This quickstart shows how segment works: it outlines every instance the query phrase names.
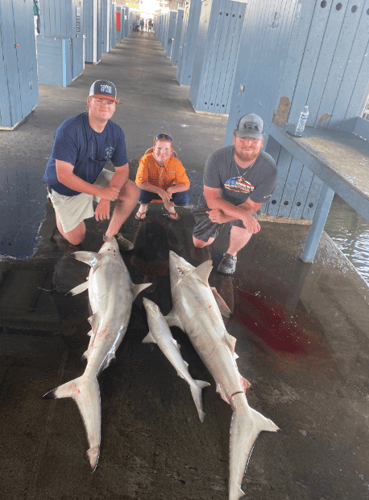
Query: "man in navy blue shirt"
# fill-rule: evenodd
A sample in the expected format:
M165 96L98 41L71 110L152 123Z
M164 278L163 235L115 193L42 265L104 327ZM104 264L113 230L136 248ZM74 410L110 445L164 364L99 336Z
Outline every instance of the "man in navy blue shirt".
M88 111L64 121L55 134L52 152L47 164L44 179L48 186L49 198L55 209L57 228L61 235L73 245L78 245L83 241L86 231L84 220L94 216L96 220L111 219L104 237L104 241L115 236L122 249L129 250L133 248L133 244L124 238L118 231L137 204L139 190L135 184L128 179L129 169L124 133L120 126L110 121L119 103L115 86L111 81L99 80L91 85L87 102ZM104 168L109 161L113 164L115 172ZM117 201L110 219L110 203ZM92 204L97 201L96 209Z

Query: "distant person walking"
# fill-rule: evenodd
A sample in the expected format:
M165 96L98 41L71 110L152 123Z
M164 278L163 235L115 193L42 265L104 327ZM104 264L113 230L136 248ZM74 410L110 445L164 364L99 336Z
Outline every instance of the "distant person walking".
M129 250L134 246L120 234L119 230L132 211L137 202L139 191L135 184L128 179L129 168L124 133L120 126L110 121L119 103L115 85L108 80L98 80L91 85L87 102L88 111L65 120L56 131L52 151L45 170L44 179L48 187L49 198L55 210L57 228L61 235L73 245L78 245L83 241L86 231L84 220L94 216L97 221L111 219L104 237L104 241L115 236L122 249ZM109 161L114 167L114 172L104 168ZM116 205L111 216L110 204L115 201ZM94 201L98 205L94 209Z

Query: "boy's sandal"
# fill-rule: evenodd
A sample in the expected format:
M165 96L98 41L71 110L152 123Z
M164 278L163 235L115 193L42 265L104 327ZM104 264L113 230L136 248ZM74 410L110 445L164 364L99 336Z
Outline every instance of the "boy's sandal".
M171 220L172 221L178 221L180 218L177 212L173 213L167 211L162 214L163 216Z
M144 221L146 218L146 212L142 213L138 211L135 215L135 219L139 221Z

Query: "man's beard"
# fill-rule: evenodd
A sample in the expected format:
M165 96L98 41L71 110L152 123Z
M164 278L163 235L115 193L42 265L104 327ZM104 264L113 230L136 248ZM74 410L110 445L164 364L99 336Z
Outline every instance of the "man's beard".
M245 152L241 150L243 149L236 149L235 147L235 155L240 161L245 162L253 161L259 156L259 152L253 151L249 152Z

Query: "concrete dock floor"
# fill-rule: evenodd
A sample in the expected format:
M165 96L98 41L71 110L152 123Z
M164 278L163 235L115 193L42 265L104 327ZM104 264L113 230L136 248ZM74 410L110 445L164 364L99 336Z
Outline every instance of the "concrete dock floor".
M114 362L99 376L102 410L102 444L99 464L92 475L84 455L88 447L83 422L72 399L49 401L41 398L46 392L83 374L86 362L81 359L89 340L87 295L65 296L66 292L86 279L88 267L72 259L68 245L49 241L56 224L52 207L47 202L42 177L56 129L65 118L84 111L89 86L95 79L106 78L116 83L121 104L113 119L125 130L132 180L139 160L158 132L172 134L178 155L190 174L193 200L201 190L202 171L207 155L223 145L227 117L195 114L188 98L189 87L179 87L173 67L153 33L133 33L95 65L87 65L84 73L67 88L40 86L40 104L14 132L1 132L3 205L0 253L11 255L24 249L23 258L4 258L0 263L0 472L1 496L7 500L73 499L140 500L224 500L228 498L228 458L231 409L216 392L213 379L197 355L186 335L177 328L171 328L194 378L211 382L211 386L203 390L205 421L200 423L187 383L179 377L156 345L141 343L148 330L141 297L148 297L159 305L165 315L171 310L168 263L169 250L173 250L194 265L200 260L191 242L193 219L189 209L179 209L180 222L171 222L162 216L161 204L150 205L147 220L139 223L132 213L121 232L135 244L134 251L122 254L134 283L153 282L134 302L128 330ZM229 333L237 338L238 370L252 384L246 395L250 405L277 424L282 432L259 435L242 486L248 500L363 500L369 498L369 389L368 286L324 232L313 264L304 264L300 258L309 229L307 225L261 221L261 230L240 253L236 274L228 278L213 271L209 279L232 310L233 317L225 322ZM84 249L99 251L107 222L88 221ZM229 240L224 232L210 249L215 269Z

